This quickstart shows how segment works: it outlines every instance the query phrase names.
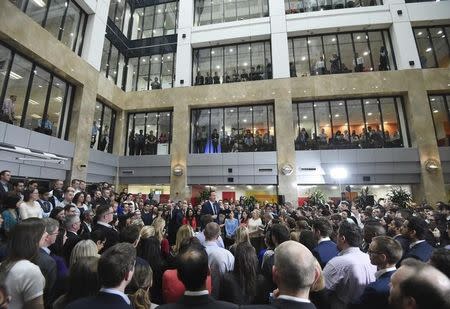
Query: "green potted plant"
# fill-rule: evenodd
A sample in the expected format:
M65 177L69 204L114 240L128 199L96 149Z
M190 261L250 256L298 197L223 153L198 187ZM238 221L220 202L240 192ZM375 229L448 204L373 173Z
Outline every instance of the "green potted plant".
M199 204L204 202L202 201L208 200L210 195L210 192L212 192L208 189L203 189L205 190L201 191L197 199L198 199L197 203Z
M325 204L326 198L325 199L325 195L322 191L315 189L317 190L310 191L309 194L308 199L308 203L311 205L321 205Z
M367 185L365 188L363 187L360 192L360 193L356 199L355 198L355 203L362 207L369 206L373 206L371 202L374 199L371 199L371 195L369 191L369 187Z
M248 208L249 209L253 208L254 205L258 202L254 196L244 196L242 205L243 203L244 208Z
M392 187L390 191L387 195L389 199L393 204L397 205L402 208L409 208L411 205L412 199L411 194L402 188L400 187Z

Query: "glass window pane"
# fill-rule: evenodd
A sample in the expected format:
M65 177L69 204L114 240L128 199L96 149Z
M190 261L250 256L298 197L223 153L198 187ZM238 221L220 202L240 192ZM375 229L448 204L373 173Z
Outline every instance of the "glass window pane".
M233 107L225 108L225 123L224 128L225 134L224 140L222 143L222 152L234 152L238 151L238 115L237 108Z
M250 13L249 18L257 18L262 16L262 8L263 10L262 3L264 1L260 0L249 0Z
M251 66L250 79L253 80L259 80L264 79L265 65L264 43L252 43L251 46L251 56L252 54L251 61L252 61Z
M325 74L325 64L324 55L322 47L322 41L320 36L316 37L308 37L308 39L309 53L311 58L310 60L310 64L312 72L316 75L321 75Z
M99 102L97 100L95 108L93 125L91 131L91 142L90 147L94 149L98 149L100 144L100 132L102 121L102 113L103 105Z
M158 146L158 123L159 113L148 113L145 115L146 121L146 127L144 131L145 137L145 141L144 154L149 155L155 155L157 154Z
M221 23L223 20L223 0L214 0L216 1L211 1L212 9L212 23Z
M433 68L437 66L433 53L433 49L430 40L427 28L415 28L414 31L415 36L420 59L422 68Z
M237 71L237 50L235 45L231 45L224 48L225 58L225 82L235 82L239 81L239 75Z
M309 61L307 43L307 39L305 38L301 38L293 40L294 44L295 68L296 74L298 76L309 76L311 71L309 65Z
M223 72L223 50L222 46L217 48L213 48L211 52L212 61L211 65L212 67L212 83L216 84L220 84L222 80ZM207 75L205 83L209 84L211 82L207 81L210 80Z
M47 93L50 83L50 74L44 70L37 66L34 71L34 75L26 113L25 118L24 127L29 129L33 129L37 131L51 135L53 129L52 125L48 119L44 120L43 119L44 110L46 101Z
M160 4L162 5L157 5L155 8L155 19L153 29L153 37L158 36L162 36L164 33L164 4Z
M199 64L198 69L199 67L200 76L203 76L203 82L199 84L204 84L204 80L205 78L207 73L210 74L210 68L211 62L210 64L211 58L211 50L209 49L201 49L203 50L199 50Z
M315 116L316 128L318 132L317 137L318 143L322 146L327 145L329 140L332 136L331 126L330 122L331 114L330 116L329 106L328 102L314 102Z
M25 13L31 18L39 24L41 25L43 22L48 5L48 0L37 0L33 1L29 0L28 3Z
M103 117L103 121L100 129L101 133L100 142L99 140L98 150L106 152L109 152L110 147L112 151L112 144L113 138L111 135L112 112L112 111L109 107L105 106L104 111Z
M150 77L151 89L160 89L161 87L160 82L161 84L161 56L159 55L153 55L152 57L151 55Z
M355 58L353 62L353 65L355 72L359 72L370 71L372 67L370 56L370 52L367 41L369 36L363 32L360 33L353 33L353 36L355 48Z
M165 14L164 31L164 35L176 34L175 33L176 26L177 10L177 2L166 3Z
M153 25L155 17L155 10L156 6L145 7L145 13L143 23L143 27L142 32L143 30L142 38L148 38L153 36Z
M347 100L347 106L349 122L350 130L351 137L350 138L352 145L355 148L359 147L359 143L361 135L363 134L363 130L365 130L365 127L361 102L358 98L357 100Z
M223 138L223 109L221 108L217 108L215 109L211 109L211 119L210 138L208 142L208 145L209 153L220 153L222 152L221 147L221 142Z
M52 136L57 136L59 127L60 127L61 117L67 85L67 83L63 81L58 78L54 77L53 80L48 108L47 112L49 121L53 124ZM69 101L69 99L67 96L66 100Z
M300 103L295 105L298 106L298 122L295 127L296 136L295 145L297 150L310 149L315 146L316 134L314 124L313 103ZM297 115L297 110L295 112Z
M108 67L109 66L108 61L109 54L111 46L111 44L109 40L105 38L104 41L104 43L102 52L101 69L100 67L101 73L105 76L106 76Z
M395 104L396 104L395 98L380 98L380 105L382 113L384 134L385 147L402 147L403 145L401 134L400 126L398 122L398 116Z
M148 84L149 79L148 75L149 71L150 61L148 56L144 57L141 57L140 60L138 77L137 88L138 91L147 90L149 89L149 82Z
M125 155L134 155L135 153L135 138L134 119L134 114L129 114L128 117L128 127L127 138L126 151Z
M205 153L206 148L209 135L209 129L210 119L209 117L210 113L209 109L205 109L201 110L192 110L193 135L192 139L193 143L193 153Z
M238 73L239 71L241 81L248 81L249 79L249 73L248 69L250 65L250 54L251 48L250 44L240 44L242 45L238 45Z
M239 151L247 152L254 151L254 136L252 132L252 111L251 107L239 107L238 112L239 110L239 133L241 137L239 143Z
M163 89L173 87L173 77L172 79L173 73L173 64L175 60L173 58L173 54L165 54L163 57L162 77L161 84Z
M450 123L448 115L448 111L446 108L444 98L443 96L430 96L430 102L436 134L438 146L449 146L450 136Z
M118 1L117 6L116 15L114 19L113 19L116 26L120 29L122 29L123 17L123 16L125 9L125 1Z
M430 28L431 37L438 64L439 67L444 68L448 68L450 65L450 52L448 42L444 33L444 29L440 27L436 27L438 28Z
M265 145L265 149L268 151L275 151L276 149L275 136L275 131L274 122L275 124L274 115L274 109L273 105L268 105L268 118L269 134L265 136L263 141Z
M266 149L263 143L263 139L266 134L269 133L268 120L267 106L266 105L262 106L252 106L253 112L253 130L255 147L255 151L265 151Z
M0 94L2 90L7 72L11 59L11 51L7 48L2 45L0 45Z
M143 27L144 13L144 8L136 8L133 14L133 22L131 34L131 39L133 40L142 38Z
M69 2L69 5L63 27L63 32L61 42L67 46L74 51L74 45L78 34L78 30L80 26L80 20L81 14L80 10L73 2Z
M13 65L9 74L9 80L7 88L5 94L5 100L3 103L3 109L4 113L8 114L11 121L16 125L20 125L24 103L32 66L31 62L28 61L16 54L14 57ZM15 103L12 108L6 109L5 103L8 99L9 106L11 106L11 96L13 96L12 101L16 96Z
M350 139L350 135L348 131L348 127L347 116L345 108L345 104L344 100L340 100L336 101L330 101L331 107L332 125L333 138L332 142L336 148L347 148L348 143Z
M114 20L116 8L118 0L111 0L110 3L108 14L108 17L112 20Z
M111 52L109 62L109 64L108 79L112 80L115 83L117 79L118 69L118 61L119 53L116 47L112 46L111 47Z
M325 57L325 64L326 72L329 73L333 74L340 73L340 61L337 43L337 39L336 35L326 35L328 36L323 36L324 49Z
M236 12L236 1L238 0L229 0L224 2L224 15L225 13L224 20L225 22L234 21L237 19Z
M373 70L380 71L385 71L390 70L391 66L390 64L390 60L392 56L386 48L383 41L382 32L377 31L375 32L368 32L370 47L372 52L372 56L374 64Z
M137 75L138 64L139 58L132 58L128 59L127 75L126 90L129 91L135 91L136 89Z
M64 14L65 8L67 4L66 0L52 0L50 3L50 7L49 9L45 27L54 37L58 38L59 33L60 31L62 20Z
M144 113L138 113L140 114L135 114L135 128L135 150L134 154L136 155L140 155L144 154L145 140L145 123L146 119Z
M339 34L338 36L340 52L341 67L341 71L344 73L352 72L353 64L355 61L353 48L351 35L349 34Z
M364 107L365 111L366 122L367 132L370 136L369 147L382 147L382 139L383 133L381 130L381 121L379 108L378 103L379 105L379 100L375 99L365 99Z
M240 20L248 19L249 17L249 1L247 0L237 0L237 19Z

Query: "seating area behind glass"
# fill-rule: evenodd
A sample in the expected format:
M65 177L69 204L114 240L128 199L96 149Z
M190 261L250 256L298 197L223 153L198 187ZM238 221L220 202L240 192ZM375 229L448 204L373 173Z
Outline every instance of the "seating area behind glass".
M14 51L5 45L0 44L0 101L2 105L0 112L0 120L12 124L49 135L61 138L67 139L69 121L74 92L74 87L63 79L48 71Z
M191 110L191 142L190 153L214 153L276 151L275 138L274 115L274 106L270 104L268 105L261 105L241 106L217 108L195 109Z
M52 34L52 35L77 54L81 56L83 41L87 20L87 15L76 2L75 0L41 0L37 1L29 0L9 0L14 4L31 18Z
M378 30L376 31L364 31L345 33L335 33L295 38L290 38L288 42L289 46L290 77L358 72L381 71L396 70L395 57L393 51L389 33L387 30Z
M408 142L403 140L402 132L407 129L402 127L400 117L404 119L402 101L401 97L384 97L380 98L368 98L341 100L305 102L293 104L295 139L295 150L350 149L403 147L408 146Z

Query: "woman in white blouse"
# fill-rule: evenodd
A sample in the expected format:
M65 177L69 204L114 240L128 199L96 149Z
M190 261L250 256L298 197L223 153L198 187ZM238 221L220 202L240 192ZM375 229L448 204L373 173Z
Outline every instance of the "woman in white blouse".
M251 212L252 216L248 221L248 227L250 239L251 242L257 253L261 247L261 231L258 227L262 226L262 221L260 215L260 211L259 209L255 209Z
M26 220L25 219L34 217L41 218L43 217L43 211L40 205L37 201L39 197L38 189L33 189L29 191L28 190L23 193L24 197L23 201L19 206L19 215L21 219L22 220Z

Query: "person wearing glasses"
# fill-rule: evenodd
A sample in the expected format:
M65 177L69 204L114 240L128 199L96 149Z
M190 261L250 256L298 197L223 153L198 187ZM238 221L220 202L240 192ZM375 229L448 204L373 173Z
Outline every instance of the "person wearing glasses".
M114 220L114 212L112 207L108 205L101 205L97 207L96 216L94 220L95 224L92 231L93 232L99 229L105 233L106 237L106 241L103 249L101 253L114 245L119 242L119 234L110 223Z

